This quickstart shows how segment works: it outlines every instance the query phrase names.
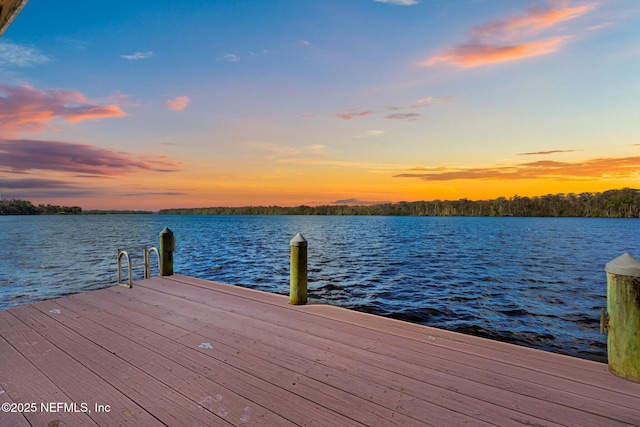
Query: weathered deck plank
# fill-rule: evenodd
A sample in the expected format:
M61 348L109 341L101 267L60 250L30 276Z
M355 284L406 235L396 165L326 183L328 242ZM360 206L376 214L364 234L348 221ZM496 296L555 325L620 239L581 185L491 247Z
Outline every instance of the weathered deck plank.
M33 396L41 396L52 397L53 401L64 401L68 399L60 389L54 384L41 372L35 369L33 365L4 339L0 336L0 360L2 365L0 383L4 391L0 396L1 403L13 403L17 404L32 403L41 403L32 400ZM48 425L48 423L57 419L56 415L52 415L39 410L34 411L18 412L18 408L9 407L8 411L4 410L0 413L0 426L23 426L31 424L38 425ZM84 414L71 414L70 419L79 424L92 425L92 421ZM12 397L6 392L5 388L10 390ZM4 312L0 312L1 319Z
M17 427L29 424L23 413L19 412L11 412L5 413L0 414L0 420L2 421L2 425L9 427ZM16 403L11 400L6 393L0 386L0 404L11 404ZM8 362L6 366L9 366ZM1 353L0 357L2 357Z
M514 372L524 372L528 373L532 371L550 375L559 379L567 379L570 383L593 384L599 391L603 388L613 391L617 402L621 393L637 394L637 385L626 381L620 381L609 373L606 364L576 358L513 345L435 328L430 328L395 320L338 308L322 304L309 304L300 308L309 313L316 313L323 318L337 320L342 323L350 323L356 326L359 337L369 329L390 335L387 343L393 342L398 345L394 340L401 337L443 348L446 356L450 354L447 350L453 350L462 357L470 355L473 367L477 362L476 357L486 359L484 363L490 367L494 360L499 367L501 376L505 374L505 369L515 368ZM207 288L213 283L194 278L176 275L171 279ZM245 291L244 289L226 285L220 291L237 295L238 289ZM270 294L270 301L275 302L286 297ZM549 378L535 374L537 378L543 379L546 386ZM429 346L429 354L433 354L433 347ZM456 361L463 361L457 356ZM603 397L599 392L598 399ZM332 331L331 338L335 337ZM508 377L512 373L507 372Z
M333 366L350 366L350 357L368 362L357 364L354 369L359 369L356 375L366 378L387 388L393 388L393 381L388 381L395 375L402 376L403 392L419 398L429 391L428 386L440 387L437 393L429 395L429 401L440 401L441 405L453 410L468 411L481 419L474 405L484 409L490 414L489 422L506 407L511 409L520 408L517 412L543 413L550 422L559 422L571 414L576 422L587 421L599 416L615 418L619 413L616 401L610 396L612 401L603 403L597 398L585 398L583 410L575 412L571 406L575 401L575 390L567 391L552 388L556 377L548 375L536 376L540 385L527 381L532 375L525 375L525 380L514 380L503 374L505 363L500 363L493 372L487 369L487 361L480 357L467 358L466 364L461 364L458 360L452 361L450 352L434 356L434 349L430 342L421 348L428 350L420 352L413 341L391 337L382 342L367 338L371 333L359 327L355 328L336 322L321 328L313 328L313 321L304 323L305 315L300 308L287 314L287 326L277 326L283 319L277 317L276 310L261 311L245 300L233 313L259 318L262 324L268 325L271 346L277 343L277 337L288 336L295 330L299 332L299 336L288 350L294 351L315 341L318 348L332 347L332 352L325 356L325 370ZM189 297L203 302L207 307L205 315L209 315L216 302L208 299L211 295L194 291ZM640 417L640 409L631 406L632 413L623 422L632 422ZM165 283L157 283L156 288L166 293L178 290ZM461 395L467 396L456 409L452 406ZM280 351L287 348L286 343L280 346ZM584 416L583 411L590 411L591 415ZM229 322L232 328L238 320ZM414 325L404 324L408 329ZM574 382L566 385L574 387ZM519 390L516 395L511 390ZM345 314L353 314L345 310Z
M200 308L195 304L185 308L177 305L180 301L161 295L160 301L153 298L157 292L147 291L144 297L150 299L151 305L137 299L125 302L120 299L109 300L109 296L90 300L86 294L77 296L99 308L108 308L118 318L133 310L140 315L139 324L145 328L160 324L159 333L166 338L162 347L171 347L171 341L176 341L193 349L203 342L211 343L213 348L200 350L220 362L229 363L249 375L237 385L244 389L248 381L255 382L255 378L261 378L267 383L266 388L271 391L275 386L294 393L283 400L294 405L294 409L316 405L323 405L312 409L322 416L322 410L328 408L336 412L355 419L366 425L386 424L391 425L419 425L421 422L398 413L393 410L372 403L355 395L325 384L327 373L323 370L314 378L304 374L311 369L317 370L315 356L299 357L290 351L274 350L262 345L260 341L271 341L272 335L264 331L247 340L243 336L244 332L237 333L223 328L218 318L203 322L198 321ZM253 324L243 323L240 328L248 332L259 326L259 321ZM346 424L348 420L333 420L327 420L327 425ZM291 349L305 344L288 341L284 346ZM130 333L132 338L148 340L148 337L139 337L133 328ZM279 396L270 392L266 398L271 402ZM346 376L342 370L333 373L340 378ZM302 384L304 382L305 392L298 396ZM309 408L303 410L303 416L308 418ZM116 300L122 303L122 307L113 307ZM204 313L207 317L214 312L209 308L205 309L212 313ZM297 402L303 396L308 402ZM424 412L417 412L415 416L421 416ZM177 312L189 314L180 316ZM417 411L418 405L411 407ZM261 386L253 384L254 389Z
M132 289L113 287L11 309L0 313L0 402L93 402L109 404L113 409L110 413L0 414L0 425L44 424L58 418L62 425L118 424L127 425L373 425L604 425L640 425L640 385L612 376L603 364L482 339L319 304L290 306L286 297L178 275L137 282Z
M421 408L418 402L422 400L480 419L507 415L502 406L495 406L476 398L461 399L460 394L448 389L456 386L461 389L472 389L476 395L487 394L479 384L466 382L457 377L449 378L453 383L447 383L446 387L426 381L418 381L406 374L425 375L419 370L411 372L412 366L393 359L382 360L376 365L362 364L359 360L369 358L376 353L343 344L341 350L336 351L336 343L331 340L319 338L310 333L300 332L296 328L309 328L315 326L313 322L303 326L297 324L286 327L276 325L277 319L254 319L254 324L250 324L251 319L241 316L236 313L247 308L250 314L258 312L250 307L239 307L232 313L221 311L217 313L227 318L215 316L215 330L225 332L217 337L230 337L228 344L242 351L258 350L263 357L268 357L277 363L282 354L289 354L285 367L309 375L315 375L317 380L325 380L330 376L332 385L353 393L363 392L365 387L369 388L368 394L378 398L377 405L385 405L395 401L398 407L408 399L413 399L413 416L419 417L427 411L438 414L433 408ZM200 307L193 303L174 308L190 315L181 321L190 324L192 328L205 331L210 328L208 323L214 316L214 302L210 301ZM143 298L153 305L159 302L151 292ZM130 307L139 312L146 309L140 303ZM400 363L395 373L386 367ZM264 334L268 334L268 344L261 342ZM315 360L315 365L309 369L308 360ZM366 378L366 384L359 384L360 378ZM174 315L171 321L181 323ZM508 415L515 416L520 414L513 412ZM264 313L274 312L273 308ZM542 420L535 419L540 425ZM287 313L290 318L294 313Z
M41 403L57 402L75 404L73 409L67 410L61 418L70 425L88 425L92 424L101 425L115 421L122 425L139 425L139 423L157 424L157 420L133 401L71 357L64 351L38 333L36 329L31 328L15 317L3 316L0 320L0 330L6 341L26 358L32 366L28 371L31 375L37 370L45 375L51 383L55 384L64 394L60 394L54 389L54 394L45 394L44 388L33 394L24 394L19 398L22 403L34 403L38 405L37 413L42 416L44 411L39 408ZM114 409L108 413L96 412L83 412L81 407L84 402L92 408L95 403L108 404ZM26 305L18 310L9 310L12 315L32 308ZM52 412L45 415L51 420L58 419L59 413ZM26 381L19 376L13 380L21 385ZM6 391L13 399L13 390L6 385ZM2 376L13 374L8 368L6 375L3 368ZM40 383L30 383L29 386L36 388ZM45 327L42 323L39 327Z
M134 343L125 343L113 348L106 347L101 343L123 343L120 336L105 333L106 331L93 329L86 319L73 321L70 328L61 323L48 321L47 316L65 316L61 314L45 314L33 307L27 307L16 316L28 326L38 330L40 335L51 341L54 340L71 357L79 363L88 368L98 377L103 379L143 407L156 406L155 417L164 424L170 425L185 424L197 426L206 424L215 418L216 413L203 410L201 406L179 394L174 388L180 388L184 385L177 381L177 377L171 378L168 386L161 375L149 375L137 366L150 358L154 362L155 371L164 372L166 360L154 360L154 355L144 349L135 348ZM101 342L86 338L87 332L102 336ZM126 354L125 361L117 354ZM219 418L220 425L224 424L223 418Z
M159 320L163 322L162 333L175 340L192 346L203 340L212 344L216 351L209 354L223 353L219 357L224 361L233 360L233 365L255 377L262 377L267 381L297 393L303 381L308 386L311 382L321 391L312 397L312 401L358 419L368 425L374 422L380 423L385 420L392 424L412 425L421 419L425 411L438 412L431 402L422 402L405 393L399 393L392 388L378 386L369 379L365 383L348 369L350 362L336 367L322 364L328 353L326 349L311 347L304 343L306 337L302 335L293 340L284 336L274 334L275 325L268 325L265 330L263 320L240 319L227 311L228 321L240 328L233 330L222 324L226 321L214 316L213 308L193 303L182 305L179 300L171 300L171 307L166 308L159 305L160 301L154 299L156 292L151 291L144 295L151 301L149 305L137 298L131 305L125 304L124 310L134 310L149 317L147 321L150 326ZM398 399L396 405L401 405L406 399L411 399L410 411L416 419L409 419L396 412L392 394ZM375 404L361 398L353 398L364 392L368 388L369 399L377 400ZM196 332L185 337L184 332L187 327ZM460 421L474 421L470 417L460 416ZM340 399L335 399L335 394L341 391ZM189 314L185 316L177 315L176 311ZM164 294L160 299L166 302L168 297ZM330 385L325 384L329 378L333 378ZM339 381L343 388L336 388ZM457 414L450 414L449 420ZM372 420L369 415L376 415ZM347 407L346 402L353 403Z
M261 405L270 406L275 410L287 409L286 416L301 421L306 419L309 409L316 409L311 402L304 402L295 395L284 396L274 392L273 387L257 378L237 371L232 364L226 364L212 358L211 352L218 349L199 348L203 340L194 340L188 329L178 330L165 322L158 323L158 319L153 318L134 324L126 320L127 311L115 305L107 298L101 297L90 302L106 301L105 307L100 308L68 299L59 302L50 301L52 306L62 307L60 313L68 315L59 320L70 327L80 327L72 318L80 313L92 312L91 319L106 326L92 325L91 339L108 350L133 356L129 361L149 374L159 378L196 399L199 404L212 406L212 412L236 424L243 420L247 422L252 418L264 425L295 425ZM349 425L349 420L329 414L322 415L309 424L324 425ZM176 331L170 339L151 329L163 332ZM191 336L187 344L180 343L180 336ZM143 319L144 315L136 311L136 319ZM84 300L89 295L83 294Z

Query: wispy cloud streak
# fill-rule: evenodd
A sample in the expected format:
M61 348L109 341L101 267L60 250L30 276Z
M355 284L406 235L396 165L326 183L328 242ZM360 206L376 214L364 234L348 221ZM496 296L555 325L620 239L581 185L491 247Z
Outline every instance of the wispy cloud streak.
M176 172L181 164L162 156L138 156L130 153L112 150L90 145L64 142L18 139L11 140L0 140L0 170L16 173L27 173L33 170L42 170L108 176L121 175L137 171Z
M493 179L502 180L525 179L550 179L562 181L583 180L594 180L615 177L627 177L640 174L640 157L626 157L622 158L607 158L593 159L578 163L550 161L541 161L489 168L415 168L413 173L404 173L393 176L400 178L416 178L426 181L439 181Z
M476 27L470 31L470 39L465 43L448 48L445 53L431 57L421 64L429 66L442 62L448 63L462 67L474 67L494 63L498 63L522 59L557 52L565 42L573 36L569 34L549 34L548 32L562 23L572 20L589 13L597 7L597 3L575 4L564 2L552 2L550 7L539 7L529 9L522 14Z
M413 113L400 113L398 114L392 114L385 117L388 120L392 120L413 121L417 121L422 119L422 115L421 114Z
M560 153L567 153L574 152L577 150L551 150L547 151L530 152L520 153L516 154L520 156L539 155L546 155Z
M27 189L45 189L56 188L58 189L65 188L63 189L76 188L77 184L72 182L60 180L35 178L27 178L25 179L0 179L0 188L7 189L18 189L22 190Z
M0 188L3 192L3 196L7 196L10 198L29 199L38 198L51 198L55 199L81 197L89 197L99 195L96 189L85 188L81 185L77 183L68 181L53 179L34 178L18 179L4 179L0 178ZM99 193L104 195L104 191Z
M225 52L222 56L217 59L218 61L233 62L231 63L239 62L241 58L237 55Z
M375 113L373 112L375 111L351 111L353 112L338 113L334 116L340 119L349 121L350 120L367 117Z
M474 67L494 63L498 63L527 58L556 52L560 48L561 44L569 38L569 36L559 36L554 38L525 43L506 45L502 45L479 42L474 42L468 43L451 48L445 55L437 56L433 57L424 64L426 65L432 65L438 62L448 62L461 67Z
M382 110L391 111L396 113L386 115L384 119L391 120L416 121L421 119L422 115L417 113L403 112L399 112L401 111L422 109L430 107L436 104L447 102L454 98L451 96L445 96L433 97L429 96L420 98L416 100L411 104L397 105L385 105L381 107ZM376 109L379 111L373 110L349 110L345 112L332 114L331 116L342 120L348 121L368 117L380 113L380 109ZM302 117L318 117L318 115L302 115Z
M373 0L376 2L390 4L394 5L409 6L418 4L418 0Z
M154 54L151 50L146 52L134 52L133 54L125 55L120 55L120 57L129 60L139 60L146 59L150 58L154 56Z
M594 10L597 6L595 3L572 5L568 2L556 2L552 2L553 6L547 7L537 7L528 9L524 14L504 20L494 22L473 28L473 32L476 36L485 37L497 37L509 39L528 34L535 34L541 31L552 27L560 23L568 21L579 17Z
M394 105L385 105L384 108L391 111L406 110L413 110L427 108L432 106L432 105L449 101L454 98L451 96L442 96L440 97L425 97L417 99L414 104L408 105L400 105L402 106Z
M6 42L0 42L0 66L14 66L25 67L50 61L50 58L42 53L37 49L17 44Z

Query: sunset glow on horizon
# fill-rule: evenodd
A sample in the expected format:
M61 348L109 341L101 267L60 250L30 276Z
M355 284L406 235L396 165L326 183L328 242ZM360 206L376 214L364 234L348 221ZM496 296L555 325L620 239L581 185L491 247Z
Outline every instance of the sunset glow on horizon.
M632 0L463 0L455 1L397 0L257 1L138 1L119 4L98 0L89 3L73 0L61 7L51 2L30 1L0 39L0 197L90 209L158 209L219 206L366 204L437 199L485 199L565 193L597 192L640 185L640 4Z

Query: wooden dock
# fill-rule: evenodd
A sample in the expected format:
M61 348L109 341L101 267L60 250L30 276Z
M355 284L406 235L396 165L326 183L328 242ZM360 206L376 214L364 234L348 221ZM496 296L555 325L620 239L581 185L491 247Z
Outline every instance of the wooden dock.
M626 381L608 373L607 365L319 304L291 306L286 297L179 275L137 281L131 289L113 287L0 311L0 401L5 409L23 409L29 412L0 412L0 426L60 426L119 425L151 426L244 425L275 426L303 425L341 426L455 426L459 425L542 426L640 426L640 384Z

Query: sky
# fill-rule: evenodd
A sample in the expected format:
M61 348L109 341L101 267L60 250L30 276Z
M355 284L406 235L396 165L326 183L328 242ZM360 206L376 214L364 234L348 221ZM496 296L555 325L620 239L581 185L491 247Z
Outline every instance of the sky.
M30 0L0 39L0 197L91 209L145 209L221 206L366 204L423 200L483 200L501 197L590 192L627 187L640 188L640 2L634 0L193 0L189 1L141 0L126 2L71 0L60 2Z

